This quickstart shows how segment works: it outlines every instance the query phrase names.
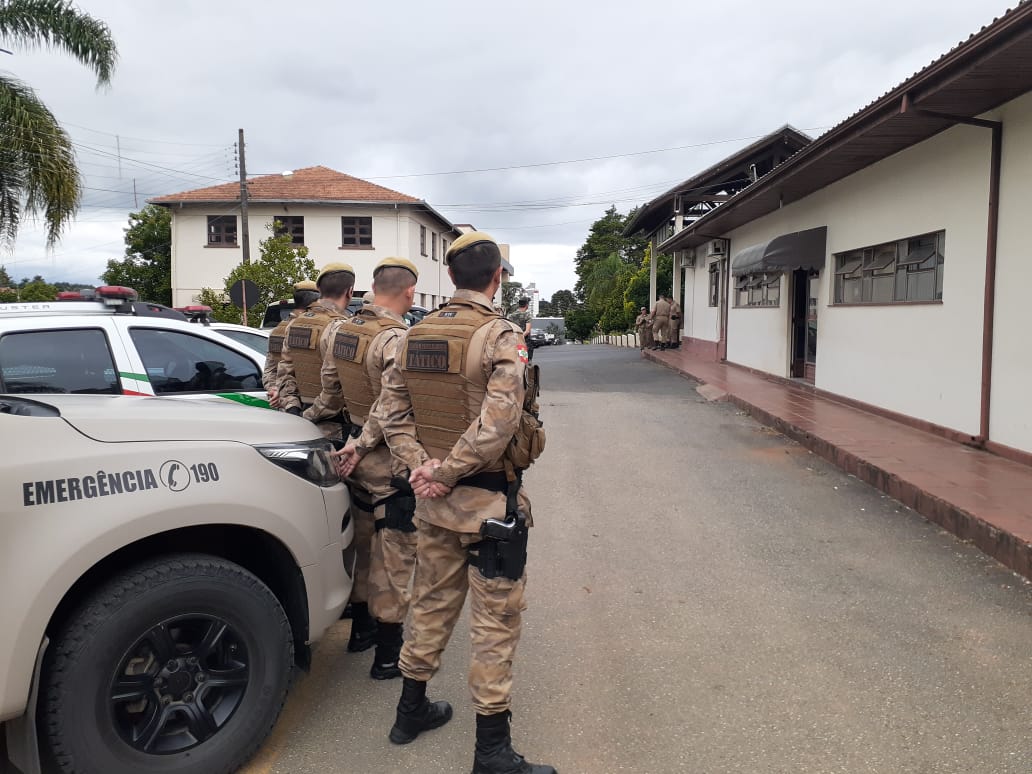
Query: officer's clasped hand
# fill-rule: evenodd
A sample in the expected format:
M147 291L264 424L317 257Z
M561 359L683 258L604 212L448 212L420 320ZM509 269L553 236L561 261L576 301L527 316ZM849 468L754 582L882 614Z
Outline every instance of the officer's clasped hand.
M434 471L441 466L440 460L432 459L426 463L412 471L409 480L417 497L427 499L433 499L445 497L451 492L451 488L433 479Z

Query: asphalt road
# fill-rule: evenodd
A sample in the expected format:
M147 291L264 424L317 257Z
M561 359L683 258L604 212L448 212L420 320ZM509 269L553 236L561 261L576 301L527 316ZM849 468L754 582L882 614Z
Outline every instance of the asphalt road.
M514 733L517 748L531 760L553 763L562 774L778 772L996 773L1032 771L1029 707L1032 592L1025 582L937 527L724 404L705 403L688 380L639 358L637 351L596 346L568 346L536 351L543 370L543 416L548 432L548 449L526 479L535 504L524 633L516 661ZM457 715L449 725L401 748L386 741L400 686L369 679L370 654L346 655L347 622L342 622L320 646L312 674L301 680L270 740L245 771L249 774L372 774L469 772L475 726L464 680L469 647L464 614L430 693L453 703Z

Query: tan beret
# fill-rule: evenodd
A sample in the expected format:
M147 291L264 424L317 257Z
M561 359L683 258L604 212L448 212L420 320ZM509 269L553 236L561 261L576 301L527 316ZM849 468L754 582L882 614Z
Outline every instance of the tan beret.
M297 282L293 286L294 291L317 291L318 289L316 282L311 280L305 280Z
M321 284L324 277L331 274L343 272L355 275L355 269L349 264L341 262L333 262L325 265L320 272L316 280L317 285Z
M496 240L491 236L484 232L472 231L462 235L451 244L445 255L445 263L449 262L458 254L468 248L476 244L483 243L497 244Z
M364 294L362 299L364 304L370 304L374 303L375 299L375 295L373 291L369 291Z
M412 273L418 280L418 269L412 262L404 258L398 257L387 257L380 261L373 270L373 277L375 278L378 272L382 269L392 267L402 268Z

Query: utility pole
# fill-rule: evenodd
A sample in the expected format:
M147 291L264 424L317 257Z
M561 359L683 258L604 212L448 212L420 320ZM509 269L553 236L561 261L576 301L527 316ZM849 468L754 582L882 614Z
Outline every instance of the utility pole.
M241 231L242 263L247 266L250 262L248 218L248 193L246 176L244 131L241 127L238 131L238 144L241 216Z
M244 130L240 127L238 134L239 173L240 187L241 227L242 263L245 267L250 264L248 216L248 192L246 176ZM248 310L246 294L246 281L242 291L243 306L242 311L242 321L244 325L248 325Z

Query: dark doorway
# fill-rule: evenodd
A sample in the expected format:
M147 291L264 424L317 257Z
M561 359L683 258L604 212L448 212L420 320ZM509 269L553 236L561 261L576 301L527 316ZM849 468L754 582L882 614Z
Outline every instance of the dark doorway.
M815 382L817 339L817 306L819 282L819 274L805 270L795 270L791 276L791 356L790 375L794 378L801 378L811 383Z

